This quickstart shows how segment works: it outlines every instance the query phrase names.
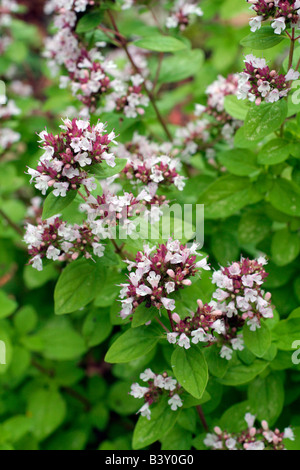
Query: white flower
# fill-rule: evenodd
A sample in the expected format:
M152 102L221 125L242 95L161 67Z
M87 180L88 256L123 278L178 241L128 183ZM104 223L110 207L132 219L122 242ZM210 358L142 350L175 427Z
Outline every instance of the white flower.
M160 275L155 273L155 271L151 271L148 276L147 279L147 280L153 288L159 287L158 286L159 282L161 278L161 276Z
M140 379L144 381L144 382L148 382L150 379L154 379L155 377L155 375L150 368L147 368L144 372L140 374Z
M40 256L41 255L36 255L32 260L32 267L38 270L38 271L42 271L43 267L42 260Z
M152 290L148 287L145 285L144 284L140 285L137 289L136 287L136 293L139 295L143 296L150 295L152 292Z
M300 73L295 71L292 69L290 69L286 75L285 77L286 81L295 80L299 79Z
M187 337L185 333L182 333L179 338L177 342L177 344L181 347L186 348L184 349L189 349L191 347L189 338Z
M236 443L237 443L236 439L232 438L230 438L225 441L225 443L226 447L230 450L235 450L236 448Z
M271 25L274 30L275 34L281 34L282 31L285 30L286 27L285 22L285 17L280 17L276 19L275 19L273 23Z
M225 334L225 330L226 332L224 321L220 319L218 319L212 324L212 328L219 334Z
M203 328L199 328L196 330L192 331L191 336L193 337L192 342L192 343L196 344L199 342L205 342L208 340L208 336L205 332Z
M66 193L68 189L69 185L69 183L65 182L62 183L56 182L53 185L54 190L53 191L53 195L57 197L59 196L64 197L66 196Z
M244 342L242 338L240 337L236 337L238 338L234 338L230 340L233 350L238 350L242 351L244 348Z
M165 390L169 390L172 391L176 388L177 384L177 381L171 377L166 377L165 379L164 388Z
M289 439L293 441L295 440L295 437L293 432L291 428L289 427L288 427L284 429L284 433L283 438L285 438Z
M174 299L170 299L163 297L161 300L163 305L166 309L171 311L175 310L176 306L175 308L175 301Z
M249 22L250 28L251 26L251 32L255 32L257 30L261 28L261 25L263 18L262 16L256 16L258 17L251 18L251 20Z
M50 245L47 250L46 255L47 258L52 260L55 261L59 259L60 251L60 250L51 245Z
M93 242L95 243L92 243L93 252L96 256L101 257L104 255L105 247L105 246L99 243Z
M226 359L227 360L231 360L233 352L230 348L224 345L221 349L220 354L221 357Z
M146 393L148 392L149 388L140 386L138 383L135 383L131 385L131 390L130 395L134 396L136 398L143 398Z
M261 328L261 326L258 319L256 318L258 317L253 317L253 318L248 320L247 323L248 327L249 325L250 331L257 331L255 330Z
M247 424L249 429L253 427L256 417L256 415L252 415L252 414L248 412L249 413L246 413L244 418Z
M142 414L140 415L146 417L149 421L151 418L151 412L149 408L149 403L145 403L138 411L137 413L138 413Z
M170 332L172 333L167 333L167 339L170 344L176 344L176 341L179 334L174 332Z
M245 449L248 450L258 451L259 450L264 450L265 446L263 442L261 441L258 441L245 445Z
M180 408L183 404L181 399L178 394L176 394L168 400L168 404L171 406L171 410L176 411L179 406Z
M172 293L175 289L175 283L171 281L170 281L166 283L165 286L166 290L168 294Z

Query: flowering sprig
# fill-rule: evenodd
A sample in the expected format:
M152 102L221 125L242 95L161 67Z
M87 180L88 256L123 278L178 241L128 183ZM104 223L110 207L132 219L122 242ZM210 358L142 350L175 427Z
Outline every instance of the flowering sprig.
M115 158L113 154L109 152L109 146L115 140L115 133L111 131L108 135L105 129L106 125L100 122L91 126L88 120L64 119L61 127L63 132L55 136L45 130L39 134L42 144L41 148L45 151L38 163L37 169L28 168L28 174L32 176L30 182L45 195L49 188L53 188L53 195L65 197L68 191L74 190L78 190L81 184L85 186L88 192L96 188L95 178L88 175L87 169L96 164L103 164L111 167L115 167Z
M290 427L285 428L283 432L280 432L279 429L270 430L267 421L263 420L261 423L261 427L254 427L256 416L246 413L245 420L248 426L248 429L240 433L229 433L226 431L222 431L217 425L214 429L214 433L208 433L203 443L212 450L285 450L283 439L295 440L294 433Z
M246 0L252 4L251 8L258 16L251 18L249 24L251 27L251 31L254 32L260 28L263 21L272 20L271 24L275 34L279 34L287 28L291 27L295 28L299 28L300 22L300 0Z
M216 343L220 349L220 356L228 360L232 358L233 350L244 350L244 342L242 336L242 328L246 323L252 332L261 327L261 318L273 318L273 309L270 303L271 295L261 290L261 286L267 276L263 266L267 261L262 257L256 260L243 259L213 273L212 282L216 284L218 288L212 295L213 300L208 304L204 304L199 298L197 311L182 319L176 312L172 313L172 331L166 335L169 343L188 349L194 344L202 343L206 347Z
M166 395L169 397L168 403L173 411L175 411L183 405L180 395L183 390L178 382L172 377L165 372L162 374L157 375L149 368L140 374L140 378L143 382L147 382L147 386L141 386L137 383L133 383L131 387L130 395L139 399L144 397L145 403L138 411L141 415L147 417L147 419L151 420L151 411L150 406L154 403L158 402L161 396Z
M119 146L116 150L116 155L122 158L126 157L127 163L120 176L125 176L133 186L143 186L143 191L149 191L149 196L155 195L159 187L165 188L173 185L182 191L185 185L185 177L179 174L181 167L181 163L179 159L174 157L175 153L172 148L172 145L165 144L160 146L149 140L144 136L135 133L131 142ZM166 155L166 152L170 152L170 156ZM148 197L149 202L152 200Z
M29 264L40 272L43 268L43 259L64 261L67 260L72 261L76 260L79 256L83 256L88 259L92 258L93 256L102 257L104 252L105 246L100 243L100 239L94 235L88 224L84 224L80 225L76 224L68 224L59 217L53 217L40 222L37 226L28 223L26 227L26 232L23 240L28 244L28 252L31 257Z
M256 57L251 54L245 57L245 69L240 75L238 86L238 91L237 95L238 99L248 99L258 105L263 101L267 103L273 103L277 101L281 98L287 96L288 92L290 89L290 81L299 79L300 74L292 69L290 69L286 75L278 74L274 69L270 70L265 59Z
M128 270L131 271L128 277L129 283L121 285L122 289L120 295L122 306L120 315L123 319L133 316L136 308L143 302L147 308L153 306L158 309L164 308L168 311L173 311L175 308L175 300L169 297L170 294L192 284L190 278L194 276L200 268L206 269L210 269L205 258L200 261L196 261L197 249L198 244L193 244L191 248L181 244L178 240L169 239L166 244L161 244L158 248L145 245L143 252L139 251L134 262L128 260Z
M260 322L261 319L273 318L273 309L270 303L271 294L262 290L261 287L268 275L263 266L268 263L264 257L261 257L256 260L242 258L240 262L235 262L231 265L214 272L213 274L212 281L218 287L213 296L214 301L209 304L215 308L222 311L227 319L237 318L242 327L245 322L250 328L253 331L261 327Z
M189 1L185 0L177 0L172 8L172 9L170 14L166 20L166 27L170 29L171 28L178 28L182 31L189 25L193 17L199 17L203 16L203 11L199 6L198 2Z

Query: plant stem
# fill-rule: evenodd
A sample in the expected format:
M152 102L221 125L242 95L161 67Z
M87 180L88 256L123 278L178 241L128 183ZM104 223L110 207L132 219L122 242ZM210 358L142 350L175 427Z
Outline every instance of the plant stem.
M10 227L14 229L15 232L19 234L19 235L23 237L23 230L10 219L0 208L0 215L7 223Z
M173 322L171 311L167 310L168 315L170 322L172 330L173 331L175 330L174 321Z
M294 51L295 47L295 30L296 29L292 28L292 33L291 37L289 34L289 36L291 40L289 55L289 60L288 71L292 67Z
M90 401L78 392L73 389L69 387L63 386L62 389L63 390L68 394L83 404L85 408L85 411L89 411L91 409L91 405ZM48 377L52 378L56 375L55 374L54 370L49 370L45 368L41 365L34 359L32 359L31 364L38 370L43 374L48 376Z
M204 429L205 429L206 432L210 431L209 430L209 428L206 421L201 405L197 405L196 408L197 411L199 416Z
M170 331L156 316L155 319L166 332L169 333Z
M168 139L172 142L173 138L157 106L155 99L151 91L147 89L146 85L144 80L143 86L146 93L153 107L157 117ZM126 54L136 73L141 74L139 67L135 63L128 49L127 45L127 41L120 38L120 43ZM116 34L120 35L119 31L112 13L108 11L109 16Z

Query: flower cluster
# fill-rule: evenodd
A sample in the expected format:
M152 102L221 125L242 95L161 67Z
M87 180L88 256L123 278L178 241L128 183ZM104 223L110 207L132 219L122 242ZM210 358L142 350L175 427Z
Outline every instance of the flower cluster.
M229 95L236 95L238 88L238 81L239 77L238 74L229 74L226 78L220 75L218 77L212 84L208 86L206 90L207 98L207 104L204 110L206 113L214 117L218 121L224 123L232 120L232 117L226 113L224 106L225 97ZM196 112L198 111L198 114L201 110L201 105L197 105Z
M256 105L260 105L262 101L269 103L273 103L277 101L281 98L287 95L290 88L289 83L290 81L299 79L300 74L292 69L290 69L286 75L278 74L274 69L270 70L265 59L257 58L251 54L246 56L245 61L245 69L240 75L238 86L238 91L237 95L238 99L248 99L252 102L256 102Z
M131 141L125 145L120 145L116 151L116 155L120 157L127 157L127 163L121 175L126 177L131 183L134 186L141 184L144 186L143 190L149 192L148 201L150 202L153 198L152 194L156 194L159 186L168 187L174 184L179 190L183 190L185 183L185 178L178 173L181 168L181 161L173 156L170 157L165 154L166 150L171 152L171 145L164 144L160 146L150 141L145 137L135 133Z
M190 247L183 245L177 240L169 239L167 243L151 248L147 245L144 246L144 252L138 251L135 261L127 261L130 273L128 277L129 283L121 285L122 289L120 293L122 308L120 315L123 319L130 317L134 314L135 309L143 302L147 308L153 306L159 309L164 308L169 312L175 310L175 300L170 298L170 294L192 284L190 278L194 276L200 268L206 269L210 269L205 258L200 261L196 261L197 251L198 244L194 244Z
M207 434L204 440L204 444L212 450L285 450L284 439L294 440L294 433L290 427L285 428L283 433L278 429L270 430L268 424L264 419L261 423L261 427L258 428L254 426L256 417L250 413L246 413L245 420L248 426L248 429L240 433L230 433L223 431L218 427L214 427L214 433Z
M99 238L93 234L88 224L79 225L75 224L74 225L68 224L57 216L55 216L44 221L40 220L39 224L35 226L29 223L27 225L24 240L28 245L28 251L31 257L29 263L40 272L43 268L43 259L64 261L65 260L75 260L82 255L87 259L95 256L99 257L103 256L105 246L99 242Z
M132 193L128 193L124 192L122 195L118 196L107 191L103 195L96 198L91 195L87 198L85 203L81 204L80 210L87 213L87 221L93 234L102 239L116 237L116 228L118 227L124 231L124 235L130 235L135 231L136 226L132 218L140 215L144 207L137 198L134 197Z
M263 21L270 19L273 21L271 25L274 30L275 34L280 34L288 27L299 27L300 23L300 0L246 0L252 4L251 8L258 16L251 18L249 23L251 27L251 31L254 32L260 28Z
M183 405L180 395L182 389L179 383L165 372L162 374L157 375L149 368L140 374L140 378L143 382L147 382L147 386L142 386L137 383L132 384L130 394L134 397L139 399L144 398L145 404L139 409L138 413L150 420L151 418L151 413L150 406L154 403L158 401L160 396L167 393L169 398L168 403L173 411L175 411Z
M214 309L211 305L205 304L204 306L200 299L197 301L198 307L196 313L192 312L191 315L183 319L176 313L172 313L172 332L167 334L167 339L169 343L177 345L186 349L190 348L191 344L205 343L205 346L209 346L216 342L221 345L220 356L230 360L233 352L228 346L229 344L233 350L243 350L244 344L241 335L237 335L237 326L231 326L224 316L222 311Z
M192 2L185 0L176 0L175 4L172 8L171 13L166 20L166 28L175 28L179 27L183 31L190 23L192 17L196 16L200 17L203 16L203 11L198 5L198 3Z
M114 131L108 134L105 130L105 124L99 122L95 125L91 126L88 120L64 119L64 124L60 126L63 131L58 135L53 135L45 130L39 134L42 145L41 147L45 152L40 159L36 170L28 168L28 174L32 176L30 182L34 181L35 187L45 195L48 188L52 187L54 196L66 196L67 191L76 190L83 184L88 192L96 188L95 178L89 176L86 169L94 164L99 164L104 162L111 167L115 166L115 158L113 154L109 152L109 145L114 141L115 135Z
M87 115L91 112L95 112L96 111L99 99L102 94L106 93L110 86L110 79L107 74L110 68L114 65L104 61L102 54L95 48L89 51L83 48L82 48L79 55L71 64L71 60L65 64L68 68L69 76L62 75L60 78L60 87L63 88L70 86L72 92L84 105L86 111L82 111L81 114L85 113Z
M198 299L198 309L182 320L179 315L174 312L171 317L172 332L167 334L167 339L169 343L177 345L186 349L190 348L192 344L204 343L205 347L216 343L220 348L220 356L228 360L232 359L233 351L245 349L241 331L246 322L252 331L261 327L260 322L261 318L273 318L273 311L270 301L271 295L262 291L260 287L263 283L267 275L263 267L267 261L262 257L257 260L242 259L239 263L235 262L230 266L213 272L212 282L216 284L218 288L212 295L213 300L208 304L203 305L202 301Z
M149 98L142 93L142 85L144 82L144 78L139 74L135 74L127 81L116 79L111 82L111 86L113 90L106 98L106 102L104 107L104 111L107 112L115 111L124 113L127 118L135 118L139 115L143 115L145 112L144 108L149 105Z
M18 108L13 100L8 100L5 95L0 95L0 122L7 120L14 116L18 116L21 112L19 108ZM0 130L0 148L4 149L4 150L11 146L14 143L20 141L20 134L11 129L7 127L2 127Z
M213 296L213 301L209 304L215 308L223 312L224 316L230 319L237 318L242 325L246 322L252 332L261 327L260 320L263 318L273 318L273 309L270 303L271 294L263 291L261 287L268 275L263 266L267 264L265 257L261 257L256 260L242 258L240 262L235 262L231 265L214 272L213 274L212 281L218 287Z
M19 7L18 3L13 0L12 1L8 0L0 0L0 54L3 54L4 52L11 43L11 37L9 29L12 19L12 15L18 11Z

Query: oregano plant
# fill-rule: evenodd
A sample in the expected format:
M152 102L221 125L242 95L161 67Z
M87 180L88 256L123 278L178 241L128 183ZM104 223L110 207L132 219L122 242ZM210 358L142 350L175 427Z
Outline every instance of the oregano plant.
M259 450L300 450L299 372L300 368L300 100L300 0L175 0L48 0L37 2L0 0L0 450L57 450L146 451Z

